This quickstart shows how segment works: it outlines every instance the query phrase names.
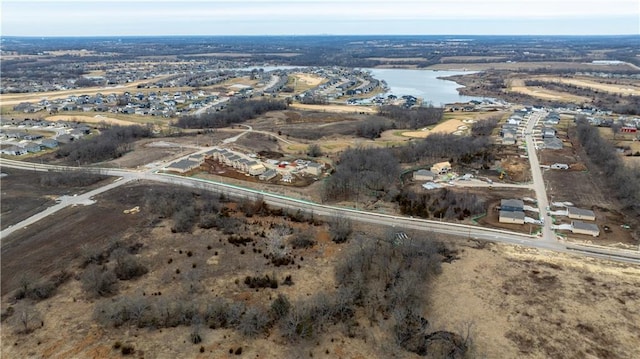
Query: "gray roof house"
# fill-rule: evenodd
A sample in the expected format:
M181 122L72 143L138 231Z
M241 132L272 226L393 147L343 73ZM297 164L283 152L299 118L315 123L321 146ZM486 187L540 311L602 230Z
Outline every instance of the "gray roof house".
M594 237L596 237L600 235L599 227L595 224L578 221L573 221L571 222L572 226L572 233L577 234L583 234L590 235Z
M518 212L522 212L524 207L524 203L522 200L514 199L502 199L501 201L500 210L503 211Z

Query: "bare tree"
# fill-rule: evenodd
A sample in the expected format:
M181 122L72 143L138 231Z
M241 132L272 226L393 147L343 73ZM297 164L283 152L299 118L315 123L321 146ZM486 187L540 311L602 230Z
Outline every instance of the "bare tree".
M26 334L30 333L43 325L42 319L40 313L34 305L30 303L25 302L21 302L14 307L14 313L11 317L12 323L15 327L17 332L21 334Z

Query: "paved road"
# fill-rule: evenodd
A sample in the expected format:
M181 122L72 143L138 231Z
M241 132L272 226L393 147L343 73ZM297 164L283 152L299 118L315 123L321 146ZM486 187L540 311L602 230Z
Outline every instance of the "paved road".
M544 239L526 234L462 224L442 222L369 212L346 208L330 206L282 196L257 190L212 181L167 174L162 174L151 171L134 171L106 168L89 168L106 175L122 177L122 179L78 197L78 201L85 201L95 195L116 187L134 179L140 179L171 184L222 193L229 197L254 199L261 198L268 204L272 206L290 209L308 211L320 216L341 216L352 220L405 229L410 229L458 236L488 241L505 243L552 251L579 254L585 256L609 259L627 263L640 264L640 253L633 251L602 249L595 247L574 245L568 246L555 240ZM65 170L74 167L56 166L21 162L2 159L1 166L34 170ZM34 222L52 213L46 210L35 216L29 224ZM22 222L13 227L11 233L25 226ZM5 238L4 230L0 238ZM64 203L69 205L74 203Z
M544 181L537 154L535 143L532 135L533 129L537 124L546 114L545 112L541 111L532 114L528 120L525 137L527 145L527 151L530 163L533 182L533 187L535 191L539 211L540 219L544 221L542 233L542 239L549 242L558 242L555 234L551 228L551 218L547 213L547 209L549 205Z

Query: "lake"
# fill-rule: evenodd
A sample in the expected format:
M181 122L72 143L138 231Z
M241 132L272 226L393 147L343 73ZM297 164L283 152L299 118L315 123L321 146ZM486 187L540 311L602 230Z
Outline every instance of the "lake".
M472 71L454 71L402 69L382 69L371 68L363 70L369 71L377 80L385 80L389 88L388 94L392 94L398 96L409 95L423 99L425 103L430 103L434 106L441 106L445 104L459 102L467 102L473 100L477 100L481 101L486 98L460 95L456 89L462 86L452 81L439 79L437 77L446 77L455 75L475 73Z

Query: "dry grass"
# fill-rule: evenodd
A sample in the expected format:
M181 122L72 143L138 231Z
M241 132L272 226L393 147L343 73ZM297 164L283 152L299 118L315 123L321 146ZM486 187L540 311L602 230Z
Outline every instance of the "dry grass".
M640 314L636 309L640 298L637 293L640 282L640 267L574 257L561 254L540 252L523 248L503 245L490 245L487 250L468 249L461 254L462 259L445 266L442 275L437 278L432 293L430 318L434 327L463 328L469 323L473 324L473 334L478 356L492 358L573 358L577 357L622 358L633 358L640 343Z
M377 113L377 108L373 107L361 106L335 105L322 105L300 104L295 103L290 106L290 108L311 111L329 112L346 113L363 113L373 114Z

